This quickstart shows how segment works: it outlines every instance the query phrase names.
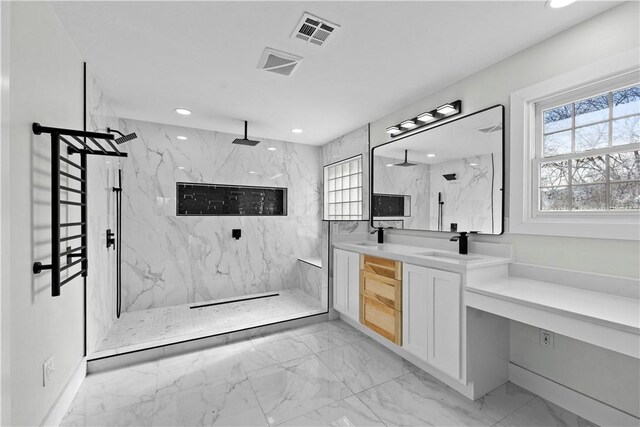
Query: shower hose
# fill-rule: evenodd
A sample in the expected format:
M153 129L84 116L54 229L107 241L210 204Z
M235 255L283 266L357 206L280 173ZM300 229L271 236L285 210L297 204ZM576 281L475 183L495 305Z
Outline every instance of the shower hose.
M113 190L116 194L116 237L117 238L116 247L116 315L118 319L121 314L121 245L122 243L121 232L122 200L122 185L121 168L118 171L118 187L114 187Z

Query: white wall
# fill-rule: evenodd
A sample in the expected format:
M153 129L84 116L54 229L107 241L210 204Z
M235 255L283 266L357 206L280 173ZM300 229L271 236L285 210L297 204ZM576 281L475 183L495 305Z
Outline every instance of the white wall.
M11 271L9 283L3 281L2 286L11 286L11 334L10 338L11 366L11 425L36 425L40 424L83 358L83 280L77 279L64 286L61 297L52 298L50 294L50 275L44 272L35 278L31 270L33 261L50 262L50 192L49 187L50 141L48 135L34 136L31 131L31 123L37 121L44 125L68 128L83 129L83 85L82 60L48 3L15 2L11 5L10 86L10 127L9 160L11 165L9 203L12 233L9 237ZM50 356L54 357L55 371L47 387L42 386L42 363Z
M496 104L505 104L507 114L505 126L509 136L509 96L511 92L630 49L640 47L639 2L627 2L487 68L435 93L421 99L372 123L371 128L371 147L376 146L389 140L385 132L386 127L451 100L462 99L464 115ZM511 327L511 358L524 367L611 405L639 415L638 403L640 396L638 381L638 360L612 357L606 350L585 344L575 345L567 337L556 336L556 347L552 357L541 358L538 347L538 330L530 327ZM476 238L486 242L513 243L515 262L636 278L640 277L640 246L637 241L632 241L507 234L499 237L484 236ZM522 142L506 140L506 158L509 159L509 146ZM506 182L506 211L509 204L509 182ZM396 231L390 233L430 235L422 233ZM597 370L593 365L595 359L602 362ZM505 176L509 176L509 164ZM625 371L629 376L619 375Z
M10 245L9 188L9 50L10 26L10 2L0 2L0 425L11 425L10 374L10 306Z

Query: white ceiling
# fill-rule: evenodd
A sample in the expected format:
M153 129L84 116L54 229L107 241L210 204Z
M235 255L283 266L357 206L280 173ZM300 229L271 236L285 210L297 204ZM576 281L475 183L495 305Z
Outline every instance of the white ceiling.
M96 76L110 103L121 117L241 134L244 120L249 120L249 136L319 145L389 113L620 3L615 1L581 1L563 9L550 9L540 0L530 1L390 1L368 2L361 1L155 2L53 2L53 6L91 71ZM340 25L340 29L324 47L317 47L289 37L305 10ZM256 65L266 46L305 57L296 72L289 77L258 70ZM193 110L190 117L179 117L174 111L177 106ZM304 132L298 135L291 133L291 128L302 128Z

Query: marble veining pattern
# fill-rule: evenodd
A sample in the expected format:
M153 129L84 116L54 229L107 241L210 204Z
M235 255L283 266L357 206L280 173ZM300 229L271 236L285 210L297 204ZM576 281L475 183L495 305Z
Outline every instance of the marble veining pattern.
M126 312L291 288L297 281L296 263L299 257L316 257L320 255L321 151L319 147L263 139L255 148L231 144L236 135L138 121L126 120L126 132L136 132L139 138L126 147L130 155L124 168L123 255L123 307ZM185 182L279 187L288 188L288 215L283 217L176 217L176 182ZM242 229L242 239L236 240L230 236L233 228ZM178 135L187 136L187 141L175 140ZM269 152L269 146L277 149Z
M456 426L469 425L492 426L591 426L595 425L510 383L505 384L474 403L414 366L390 356L372 340L366 337L355 339L359 333L341 321L319 323L265 335L242 341L90 375L84 381L61 425L66 426L153 426L205 425L212 426L263 426L276 425L299 426ZM304 343L304 336L323 336L327 334L352 338L352 342L342 345L350 349L342 352L338 346L328 351L315 351ZM375 381L360 386L372 385L354 394L348 383L353 383L354 374L363 370L353 366L359 361L367 361L378 376ZM271 366L259 367L255 360L266 361ZM328 353L332 360L325 364Z
M432 165L430 170L431 176L431 185L429 189L429 198L432 202L430 209L430 229L437 229L437 208L438 192L442 192L443 202L443 229L448 231L452 222L458 223L458 231L479 231L483 233L500 232L501 206L501 193L499 184L502 180L501 159L499 155L492 159L492 154L486 154ZM446 181L441 175L455 173L457 179L453 181ZM492 210L492 195L493 197L493 213Z
M319 302L298 289L279 291L279 296L256 299L194 309L189 308L194 304L185 304L124 313L115 323L101 344L96 355L101 356L126 352L140 348L173 343L201 337L209 336L301 317L324 312L325 308L321 307Z
M430 166L410 158L408 160L417 166L407 167L388 167L387 164L398 164L401 159L381 156L374 156L374 192L384 194L407 195L411 197L411 215L402 217L386 218L381 219L398 219L403 221L403 228L410 229L429 229L430 205L429 192L431 176L430 171Z

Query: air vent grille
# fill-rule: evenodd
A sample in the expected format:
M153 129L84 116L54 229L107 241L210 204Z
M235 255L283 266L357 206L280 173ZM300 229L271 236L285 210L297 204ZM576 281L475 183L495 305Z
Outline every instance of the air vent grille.
M291 36L309 43L320 46L324 45L339 27L339 26L321 18L319 18L308 13L304 13L301 19L297 25Z
M289 76L293 73L303 58L299 56L270 48L266 47L263 53L258 64L258 68L267 71L282 75Z

